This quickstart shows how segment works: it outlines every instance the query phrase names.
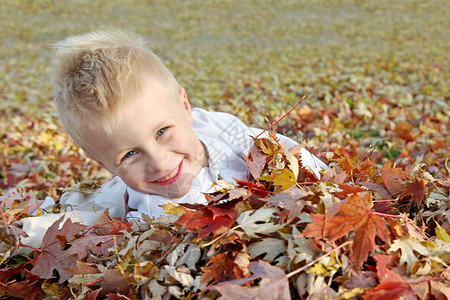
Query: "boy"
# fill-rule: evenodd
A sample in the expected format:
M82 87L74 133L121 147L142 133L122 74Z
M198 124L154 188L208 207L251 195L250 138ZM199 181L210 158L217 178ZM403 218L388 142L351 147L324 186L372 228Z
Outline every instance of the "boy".
M58 112L66 130L87 155L98 162L117 177L104 184L100 190L88 197L80 193L66 193L61 198L61 203L72 207L70 217L85 224L94 224L104 210L109 209L110 216L139 218L143 212L153 218L165 214L160 205L168 203L206 203L203 193L209 191L213 183L220 178L233 182L234 178L247 179L247 166L242 157L248 154L253 145L252 136L257 136L261 130L248 127L235 117L228 114L191 108L185 91L156 55L151 52L142 38L136 35L116 31L112 32L94 32L69 38L57 44L57 57L55 67L56 85L54 97ZM302 157L303 164L317 174L319 170L328 167L303 148ZM51 223L28 219L24 224L25 231L39 237ZM281 142L286 142L289 149L296 143L280 135ZM45 217L53 220L59 216ZM35 243L30 239L22 242Z

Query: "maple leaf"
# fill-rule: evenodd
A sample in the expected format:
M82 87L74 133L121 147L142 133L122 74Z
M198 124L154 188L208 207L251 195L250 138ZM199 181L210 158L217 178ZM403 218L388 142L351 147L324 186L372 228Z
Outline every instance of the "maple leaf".
M427 192L423 178L420 181L412 183L406 183L400 196L401 197L411 196L411 200L416 202L420 205L423 200L423 199Z
M401 277L392 271L387 269L385 276L381 279L380 284L376 287L368 294L363 296L363 300L388 300L395 299L416 300L417 298L410 284L408 283Z
M430 249L424 246L420 241L402 236L393 242L391 246L388 251L391 252L401 251L400 261L400 265L406 263L408 270L410 271L413 264L420 260L415 253L418 253L427 257L430 253Z
M255 146L254 146L247 157L244 157L244 159L253 178L256 178L260 176L265 167L266 162L267 158L267 154L263 153L263 151L259 148Z
M381 174L385 184L388 190L391 194L395 195L399 193L403 190L404 186L404 182L409 176L406 172L399 168L392 167L392 163L390 162L386 162L388 163L385 163L380 171Z
M240 226L249 237L258 237L257 233L261 234L265 234L274 232L285 227L285 224L279 224L277 225L269 221L272 219L273 215L277 210L274 208L261 208L253 212L252 210L243 212L236 220Z
M271 300L280 299L287 300L291 299L289 287L289 283L283 269L269 265L269 263L259 260L249 264L248 270L252 273L252 277L238 279L218 284L212 286L211 289L215 289L221 293L223 299L240 299ZM256 279L260 279L259 285L248 287L243 285L255 280Z
M10 283L6 285L4 284L0 285L0 296L8 296L28 300L36 299L38 295L42 293L41 283L34 278L28 278L33 276L29 276L24 280Z
M115 237L114 235L100 236L90 235L86 235L73 241L70 248L64 252L63 256L68 256L77 255L79 261L83 259L88 255L88 251L91 251L100 255L108 256L109 252L108 249L114 246L114 241Z
M287 219L288 223L300 214L306 202L300 199L313 194L312 193L293 186L289 189L285 191L278 193L271 197L265 199L265 201L279 207L281 207L289 211Z
M325 215L321 214L309 214L309 216L313 222L308 224L305 230L304 229L301 235L301 236L307 238L321 239L324 238L324 227Z
M37 258L31 273L36 276L46 279L52 278L54 271L57 271L60 277L58 283L62 283L72 276L66 271L66 268L73 268L75 265L75 254L71 255L63 255L64 251L63 246L57 236L64 236L67 241L71 241L75 235L79 233L85 226L79 223L73 223L69 218L65 221L61 229L59 229L59 225L64 221L64 216L63 216L50 226L43 238L41 249L42 250Z
M387 223L384 218L377 215L372 211L372 197L370 193L362 193L350 196L345 203L340 206L338 212L341 215L336 215L325 221L324 228L324 233L325 237L335 240L343 236L350 231L354 231L352 250L352 259L356 267L360 267L368 256L369 252L373 250L375 246L375 236L379 237L388 244L390 240L389 231L386 226Z
M108 210L106 210L97 222L97 224L91 227L93 229L93 233L100 236L105 235L113 235L118 233L123 230L125 230L128 232L132 231L131 230L131 223L129 222L124 222L119 219L115 218L112 218L109 214Z
M398 262L398 257L391 255L386 255L378 254L373 257L376 261L377 275L380 281L381 280L386 276L388 270L396 265L395 261L397 260Z
M215 216L209 211L205 210L205 214L197 211L187 210L185 215L184 215L175 222L181 225L185 225L188 231L198 231L198 237L202 238L214 232L222 227L230 228L236 220L227 216Z

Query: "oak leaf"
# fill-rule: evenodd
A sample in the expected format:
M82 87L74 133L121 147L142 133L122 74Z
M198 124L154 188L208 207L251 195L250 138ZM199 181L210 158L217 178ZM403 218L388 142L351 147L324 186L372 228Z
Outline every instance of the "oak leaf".
M346 202L339 207L338 214L325 221L324 228L325 237L335 240L343 236L349 232L354 231L351 259L356 267L360 267L366 259L370 251L374 250L375 244L375 237L377 236L387 243L390 242L389 230L387 229L386 222L383 217L376 215L372 209L372 196L368 193L355 194L349 197Z

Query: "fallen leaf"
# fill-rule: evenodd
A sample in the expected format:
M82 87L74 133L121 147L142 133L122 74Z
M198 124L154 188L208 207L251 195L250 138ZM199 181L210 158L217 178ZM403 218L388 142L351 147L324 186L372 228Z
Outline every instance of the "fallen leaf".
M409 175L404 171L400 168L398 168L392 167L392 163L390 162L386 162L388 163L385 163L380 171L386 186L388 190L392 195L396 195L398 194L403 190L405 183L404 181L408 178Z
M417 240L401 236L393 242L391 246L388 251L391 253L395 253L397 251L401 251L400 260L400 264L406 264L409 272L413 264L419 260L416 253L426 256L430 254L430 249L422 245L422 243Z
M372 210L372 198L370 193L363 193L361 194L354 194L348 198L346 202L340 206L338 212L341 215L336 215L325 221L324 230L325 237L335 240L343 236L350 231L354 231L351 259L357 268L361 267L368 255L375 247L375 237L378 236L386 243L390 242L389 230L387 228L387 222L381 217L375 214Z
M277 231L281 229L286 225L282 224L277 224L270 222L274 216L273 214L277 211L275 208L261 208L255 211L246 211L241 214L236 220L237 222L248 236L256 238L259 236L256 234L264 234L271 233Z
M47 279L53 277L55 271L57 271L59 275L59 279L58 283L63 283L72 276L66 271L66 268L75 268L75 262L76 254L68 255L64 255L64 251L63 247L58 239L58 236L64 236L69 241L85 227L85 226L79 223L74 223L68 218L65 222L63 216L59 220L52 224L44 235L40 253L37 258L33 268L31 270L31 274ZM64 221L64 223L61 229L59 229L59 225Z
M220 292L222 296L220 299L235 299L274 300L282 299L287 300L291 299L289 288L289 284L284 271L280 268L272 266L268 263L263 261L250 262L249 269L252 274L252 277L238 279L214 285L210 288ZM260 279L259 285L249 287L241 286L256 279Z
M411 183L406 183L400 196L401 197L411 196L411 201L415 201L416 203L421 204L424 198L424 197L427 193L424 180L420 178L420 181Z

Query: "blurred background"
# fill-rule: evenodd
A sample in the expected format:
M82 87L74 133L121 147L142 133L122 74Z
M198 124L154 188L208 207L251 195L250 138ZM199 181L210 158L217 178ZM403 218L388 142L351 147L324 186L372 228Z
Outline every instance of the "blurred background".
M333 152L361 159L371 158L379 165L389 160L407 164L424 162L428 171L435 177L449 176L444 163L449 156L450 140L449 136L450 2L434 0L389 0L373 1L339 0L298 1L284 0L224 0L220 1L180 0L161 1L120 0L0 0L0 154L0 192L14 186L55 196L61 193L57 189L83 180L105 178L109 176L94 163L85 159L63 131L51 101L51 80L52 44L68 36L94 30L122 29L143 34L151 40L154 52L159 55L185 88L193 106L232 113L250 125L264 128L277 120L298 102L302 96L306 96L303 104L276 126L277 130L323 152Z

